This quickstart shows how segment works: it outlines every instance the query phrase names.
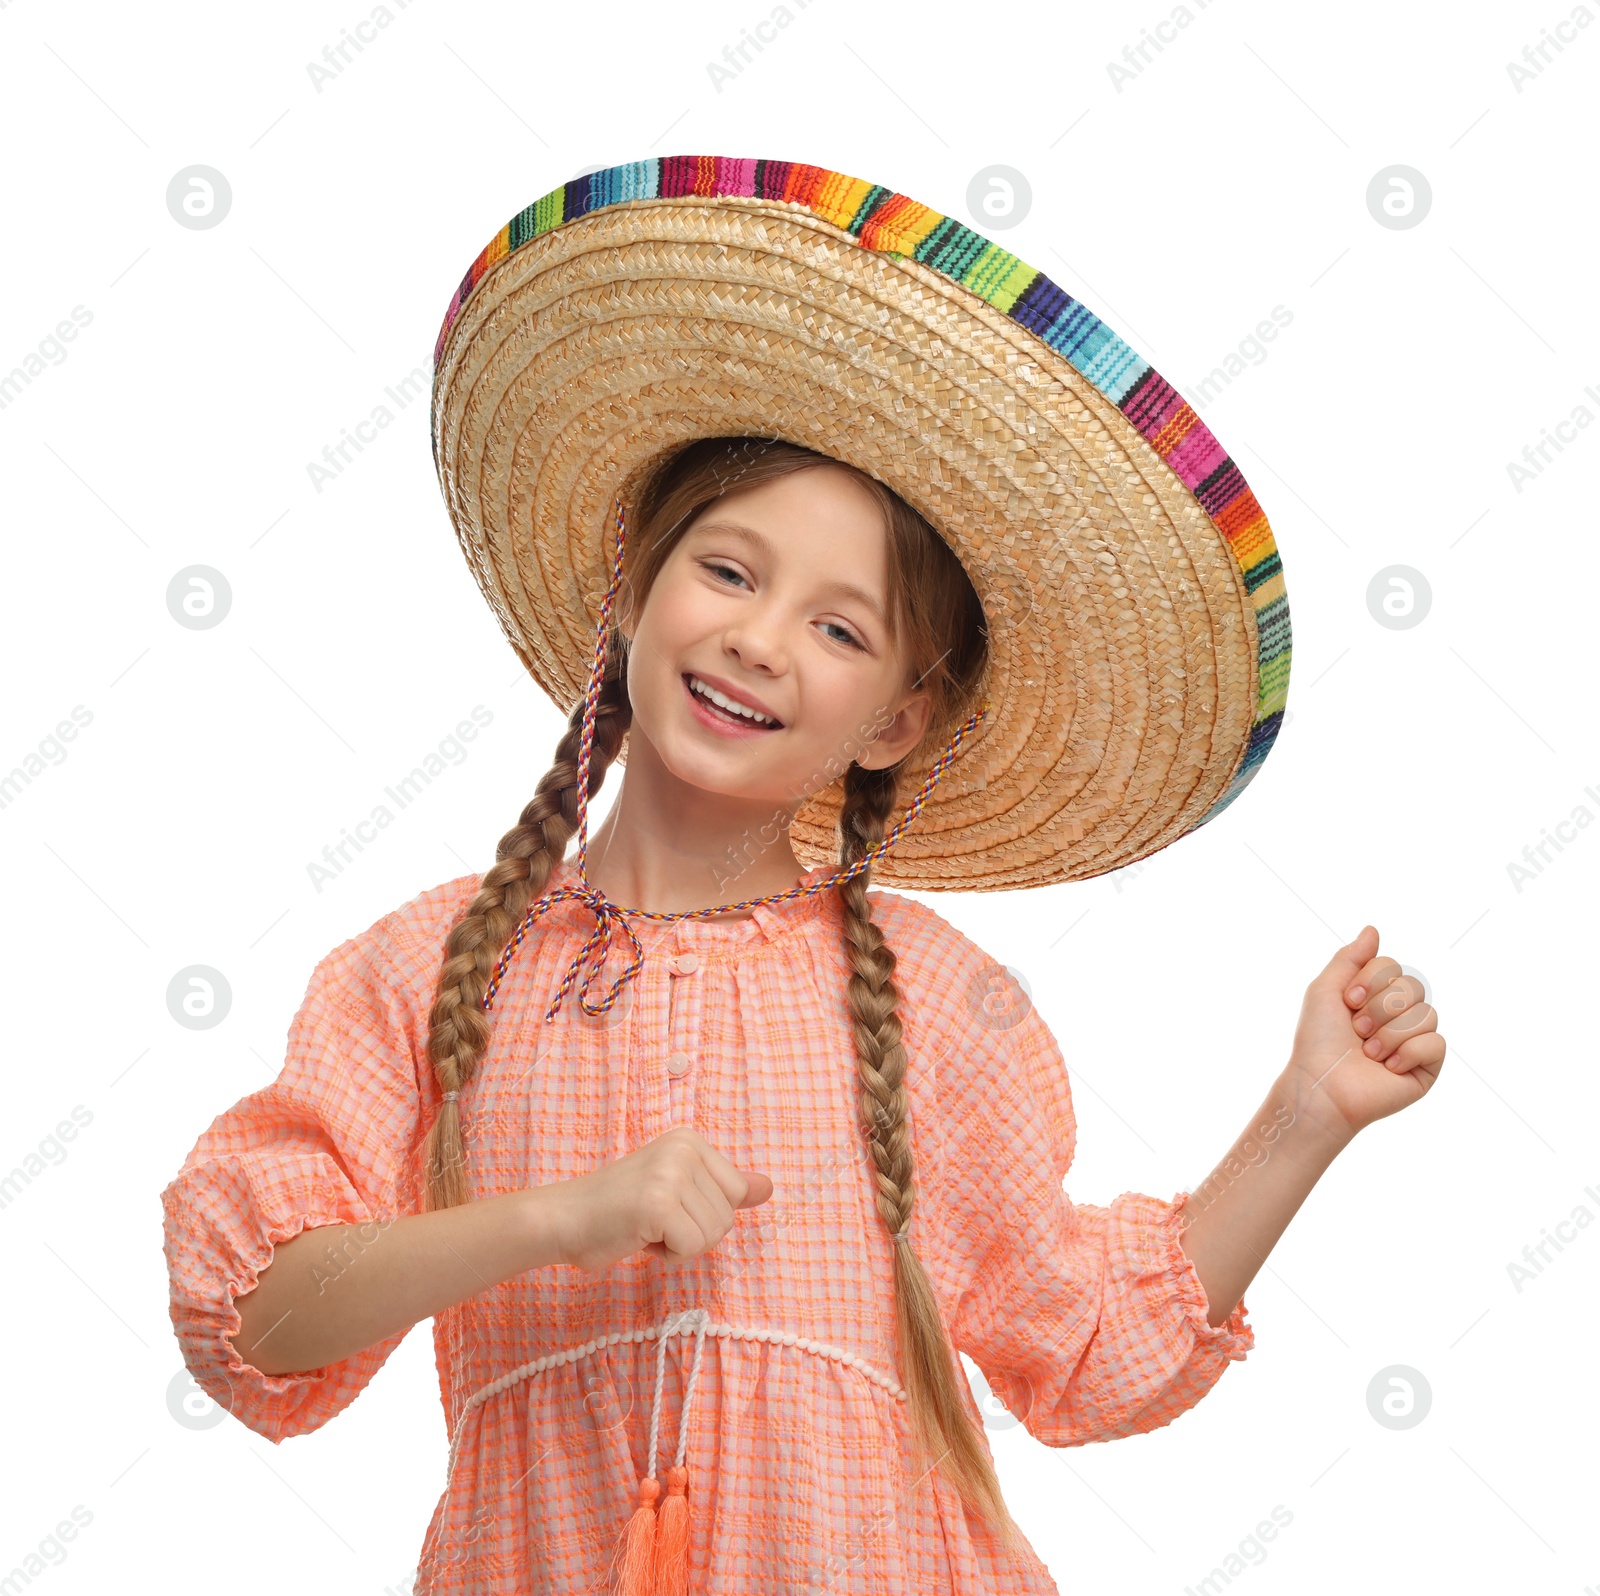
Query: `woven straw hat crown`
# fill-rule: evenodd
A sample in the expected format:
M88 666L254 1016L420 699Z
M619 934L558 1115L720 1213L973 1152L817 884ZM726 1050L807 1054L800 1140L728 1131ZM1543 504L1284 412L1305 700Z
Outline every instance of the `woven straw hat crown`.
M1182 395L1094 314L1036 269L957 221L877 184L801 163L681 155L599 169L552 190L509 221L473 262L451 301L436 343L431 423L435 464L450 516L473 573L519 658L564 713L584 694L609 567L615 498L628 507L663 459L693 439L727 434L786 438L869 472L926 517L962 559L988 620L987 711L897 847L873 866L877 882L930 890L1016 888L1094 876L1149 855L1218 815L1256 775L1282 723L1292 643L1282 568L1269 523L1240 471ZM814 792L794 814L789 840L806 866L835 859L840 782ZM900 790L913 791L939 751L906 759Z

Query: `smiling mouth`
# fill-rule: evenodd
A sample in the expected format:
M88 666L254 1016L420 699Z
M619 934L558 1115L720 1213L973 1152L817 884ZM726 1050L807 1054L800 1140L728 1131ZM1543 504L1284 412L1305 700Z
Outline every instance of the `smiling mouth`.
M690 673L682 673L681 679L690 698L701 713L721 725L748 731L770 731L782 728L782 723L772 718L758 719L751 715L728 710L708 697L693 685L694 679Z

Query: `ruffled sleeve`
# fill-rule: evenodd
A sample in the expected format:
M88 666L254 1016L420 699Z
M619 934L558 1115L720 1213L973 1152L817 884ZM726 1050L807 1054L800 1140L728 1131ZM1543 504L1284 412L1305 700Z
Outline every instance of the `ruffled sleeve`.
M946 1257L954 1275L953 1341L982 1369L994 1393L1042 1444L1064 1447L1144 1432L1166 1425L1206 1395L1229 1362L1242 1360L1255 1341L1242 1299L1222 1324L1211 1326L1205 1290L1180 1241L1179 1216L1190 1194L1180 1191L1168 1200L1129 1191L1107 1206L1071 1202L1062 1187L1074 1154L1076 1129L1067 1070L1054 1036L1015 978L953 930L958 946L942 962L936 1004L936 1135L945 1169L939 1191Z
M426 1015L395 971L396 941L389 921L382 921L320 961L290 1031L285 1065L274 1083L241 1099L210 1124L162 1195L171 1316L185 1362L198 1385L251 1429L274 1443L319 1427L353 1401L403 1338L403 1332L324 1368L282 1375L265 1375L243 1358L232 1342L241 1327L235 1299L251 1291L279 1245L309 1227L373 1223L417 1208L412 1152L423 1134L418 1061L425 1063ZM329 1258L328 1273L335 1277L346 1265L347 1254Z

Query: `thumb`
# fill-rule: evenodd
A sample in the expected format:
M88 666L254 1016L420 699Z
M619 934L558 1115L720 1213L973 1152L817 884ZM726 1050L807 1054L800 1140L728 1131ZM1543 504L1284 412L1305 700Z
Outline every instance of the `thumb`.
M1379 943L1379 933L1371 924L1365 926L1351 942L1336 951L1322 973L1318 981L1342 996L1360 971L1376 954Z
M750 1173L745 1176L748 1183L748 1189L744 1199L736 1206L740 1208L748 1208L756 1206L769 1200L773 1191L773 1184L767 1175L756 1173Z

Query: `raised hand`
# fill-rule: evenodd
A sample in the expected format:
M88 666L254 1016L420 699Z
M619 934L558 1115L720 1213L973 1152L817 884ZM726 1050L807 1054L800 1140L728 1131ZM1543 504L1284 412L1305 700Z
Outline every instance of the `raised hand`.
M1298 1087L1299 1111L1337 1131L1351 1134L1422 1099L1439 1076L1447 1046L1437 1032L1437 1011L1424 1000L1421 982L1403 974L1395 958L1377 955L1379 932L1368 924L1349 945L1339 949L1306 990L1287 1073Z

